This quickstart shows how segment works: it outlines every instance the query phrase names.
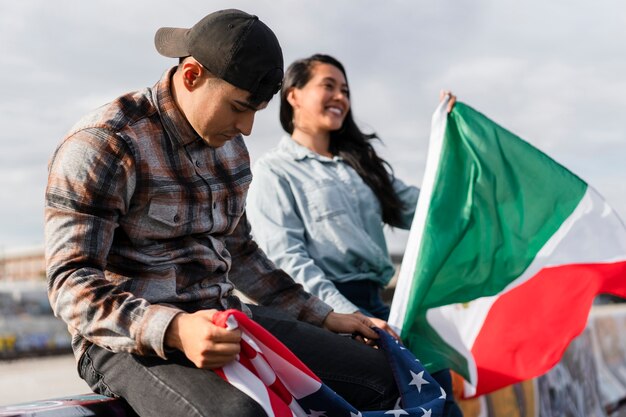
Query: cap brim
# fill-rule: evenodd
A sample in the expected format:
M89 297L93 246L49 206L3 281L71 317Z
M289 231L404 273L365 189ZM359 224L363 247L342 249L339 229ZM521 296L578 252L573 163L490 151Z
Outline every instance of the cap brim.
M187 38L189 29L179 28L164 27L157 30L154 41L157 51L162 55L167 57L176 58L184 57L189 55Z

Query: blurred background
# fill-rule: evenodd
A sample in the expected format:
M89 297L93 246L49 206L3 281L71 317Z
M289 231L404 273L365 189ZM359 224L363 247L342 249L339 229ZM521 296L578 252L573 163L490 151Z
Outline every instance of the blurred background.
M626 130L623 118L626 105L626 3L615 0L582 1L408 0L401 1L347 0L338 1L236 0L157 2L145 0L125 1L33 0L0 4L0 318L0 382L20 376L38 386L36 375L43 376L44 362L35 362L34 367L1 368L19 356L64 352L61 366L50 373L74 379L73 359L67 356L69 341L63 325L52 318L45 296L43 261L43 204L47 162L61 138L82 115L125 92L153 85L175 61L158 55L153 46L154 31L162 26L188 27L213 10L235 7L257 15L274 30L282 44L286 64L317 52L330 54L341 60L347 69L355 118L364 129L377 132L382 141L377 148L401 179L417 186L421 185L428 143L430 120L441 89L451 90L462 100L542 150L596 188L623 219L626 215ZM283 133L278 122L278 99L256 116L256 126L247 141L253 161L276 144ZM404 250L407 232L389 230L389 246L397 261ZM26 400L56 393L20 390ZM17 400L1 386L0 404ZM80 380L57 394L72 393L83 386Z

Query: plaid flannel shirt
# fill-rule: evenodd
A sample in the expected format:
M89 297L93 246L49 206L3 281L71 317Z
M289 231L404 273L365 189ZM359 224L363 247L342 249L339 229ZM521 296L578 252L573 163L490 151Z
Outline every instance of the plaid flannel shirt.
M331 308L305 291L267 258L251 238L245 214L245 198L251 179L249 156L241 135L219 148L209 147L196 133L179 111L170 92L171 68L154 87L124 95L82 119L61 142L50 161L45 210L46 259L50 302L56 315L65 321L72 336L72 346L78 359L92 342L113 351L165 357L164 336L170 321L181 311L191 312L207 308L248 310L233 293L234 286L255 302L280 308L292 317L320 325Z

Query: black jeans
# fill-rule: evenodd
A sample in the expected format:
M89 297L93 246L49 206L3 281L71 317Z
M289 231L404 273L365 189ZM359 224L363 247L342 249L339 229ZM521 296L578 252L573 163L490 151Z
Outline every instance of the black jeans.
M168 361L157 357L140 356L124 353L113 353L97 346L91 346L80 360L80 374L95 392L105 395L124 398L140 416L154 417L163 416L187 416L254 417L266 415L262 408L253 400L209 370L198 369L180 353L172 354ZM285 318L278 312L264 307L250 306L253 312L254 319L282 342L332 389L359 410L392 409L399 395L384 353L353 340L305 323Z

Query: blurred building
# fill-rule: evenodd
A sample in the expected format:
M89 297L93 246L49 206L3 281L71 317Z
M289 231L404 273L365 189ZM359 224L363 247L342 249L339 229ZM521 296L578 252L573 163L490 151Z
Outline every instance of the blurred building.
M70 352L71 340L65 324L59 319L54 316L48 299L45 277L45 263L43 246L6 250L0 250L0 361L28 356L35 356Z
M44 250L42 246L7 250L0 250L0 281L22 281L45 280L45 267Z

